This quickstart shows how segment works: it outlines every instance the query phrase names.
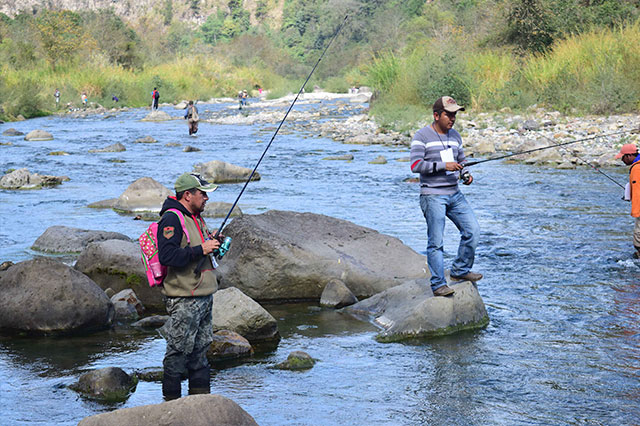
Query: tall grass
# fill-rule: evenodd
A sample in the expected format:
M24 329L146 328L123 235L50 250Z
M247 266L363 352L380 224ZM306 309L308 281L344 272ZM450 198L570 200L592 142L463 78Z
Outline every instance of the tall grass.
M61 105L71 104L76 107L81 105L81 93L86 92L90 102L95 102L106 107L112 107L116 103L111 99L115 95L120 99L119 106L141 107L151 104L151 92L156 86L161 94L160 102L175 102L186 99L198 99L207 100L212 97L227 96L235 96L238 90L262 87L266 89L283 86L282 79L266 69L255 67L236 67L203 55L198 55L188 58L178 58L172 62L146 68L142 71L134 72L117 66L86 62L81 66L70 64L53 69L43 63L28 70L15 70L7 66L1 66L2 76L0 80L0 118L10 120L21 114L26 118L47 114L54 111L55 105L53 94L57 87L61 93Z
M639 111L640 105L640 20L626 26L612 29L597 29L556 42L549 51L543 54L520 56L507 50L499 51L475 48L473 44L453 39L448 42L440 40L425 41L402 55L384 56L373 61L371 66L366 69L369 83L381 93L372 106L372 112L380 122L402 130L419 125L415 117L430 117L430 104L441 95L449 95L476 111L498 110L506 106L516 110L523 110L533 104L542 104L549 108L576 113L593 113L600 114Z

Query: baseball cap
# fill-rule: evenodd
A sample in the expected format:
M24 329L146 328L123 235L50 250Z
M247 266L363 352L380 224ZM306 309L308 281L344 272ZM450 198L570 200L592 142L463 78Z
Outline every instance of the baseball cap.
M213 191L217 189L217 185L210 183L203 179L200 175L193 173L183 173L176 181L174 186L176 193L182 192L187 190L196 188L202 191L207 192Z
M456 112L460 110L464 111L466 109L458 104L452 97L448 96L443 96L436 101L433 106L433 112L444 110L450 112Z
M619 153L615 156L616 159L620 159L622 157L626 154L637 154L638 152L638 148L633 144L624 144L621 148Z

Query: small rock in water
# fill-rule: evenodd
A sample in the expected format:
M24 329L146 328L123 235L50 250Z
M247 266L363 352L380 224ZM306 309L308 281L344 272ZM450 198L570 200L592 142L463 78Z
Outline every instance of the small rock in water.
M315 364L316 360L311 357L310 355L305 352L301 351L295 351L291 352L286 360L274 366L274 368L284 370L301 370L308 369L312 368Z

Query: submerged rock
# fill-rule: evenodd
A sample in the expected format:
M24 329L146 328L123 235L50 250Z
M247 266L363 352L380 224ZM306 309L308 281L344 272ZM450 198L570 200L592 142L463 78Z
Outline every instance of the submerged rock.
M120 402L126 400L137 385L137 379L128 375L128 374L118 367L108 367L84 373L80 378L78 382L70 387L72 389L82 394L86 397L106 402Z
M99 330L110 327L114 317L114 308L107 296L90 278L60 262L44 258L37 258L32 260L21 262L8 269L0 278L0 287L3 296L0 300L0 329L12 332L29 332L38 334L84 332Z
M324 157L323 160L338 161L352 161L354 158L353 154L343 154L345 155L332 156Z
M484 328L489 322L489 318L482 300L475 285L468 281L457 284L449 284L456 291L451 297L434 297L430 287L425 280L414 280L371 297L344 309L344 311L360 318L364 317L371 320L384 330L375 339L381 342L393 342L416 338L432 337L451 334L462 330Z
M144 136L146 137L139 138L134 141L134 143L157 143L158 141L154 138L151 136Z
M219 395L203 394L199 395L192 395L159 404L146 405L120 409L88 417L79 422L79 426L100 426L145 425L205 426L218 425L251 426L258 426L254 419L236 403L231 400Z
M4 136L20 136L24 135L24 133L13 128L9 128L9 129L4 130L2 134Z
M129 237L121 233L96 230L88 230L64 226L51 226L41 235L36 240L31 248L35 250L50 253L64 254L71 253L80 253L89 243L94 242L115 239L131 241Z
M225 235L232 237L234 242L218 268L220 288L236 287L253 299L260 300L319 300L326 283L332 278L340 279L358 297L367 297L400 284L411 278L427 277L425 258L395 238L344 220L316 214L285 211L271 211L258 215L244 215L233 220L225 229Z
M292 351L286 360L274 366L274 368L284 370L304 370L312 368L315 364L316 361L308 354L302 351Z
M91 153L104 153L121 152L126 151L126 147L122 144L119 142L114 144L113 144L101 149L92 149L87 152Z

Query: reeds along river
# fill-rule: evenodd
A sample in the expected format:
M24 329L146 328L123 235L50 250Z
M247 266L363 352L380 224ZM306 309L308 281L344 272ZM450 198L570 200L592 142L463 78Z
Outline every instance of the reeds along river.
M278 349L237 366L213 372L212 390L236 401L262 425L353 425L485 424L634 424L640 420L640 270L638 261L631 258L633 221L618 187L589 169L563 170L493 162L477 166L473 185L463 188L477 215L483 231L474 269L486 275L478 284L492 322L485 330L410 344L381 344L374 341L375 328L331 311L320 311L309 305L267 307L278 320L283 339ZM148 224L105 210L88 209L88 203L119 196L134 179L148 175L171 188L176 177L195 163L217 159L251 168L259 157L273 130L264 126L224 126L201 123L198 138L188 138L185 121L155 123L139 122L149 110L132 110L107 118L98 116L76 119L53 117L1 125L25 132L40 128L53 133L55 140L41 143L3 137L14 144L0 147L2 169L27 167L33 172L69 176L71 180L56 188L36 191L0 191L0 260L22 261L37 255L28 248L48 226L59 225L124 232L136 238ZM402 182L410 175L408 163L394 160L408 156L408 149L345 145L326 139L296 133L278 135L259 170L263 180L251 183L239 204L245 213L257 214L270 209L308 211L343 218L397 237L419 252L426 248L426 233L415 184ZM85 416L117 408L162 402L160 383L142 382L126 403L112 407L83 400L66 387L87 369L117 365L129 372L139 368L161 366L165 342L155 334L119 329L78 338L1 338L0 343L0 407L4 424L75 424ZM303 350L320 360L312 370L296 373L266 369L285 358L291 350ZM241 185L221 185L211 200L233 202ZM456 230L448 223L445 249L449 262L457 249ZM88 154L89 149L102 148L119 141L128 149L122 153ZM327 155L354 154L352 162L320 160ZM134 140L150 134L159 144L133 144ZM379 154L388 157L387 165L367 164ZM625 169L608 171L621 182L626 181ZM203 149L199 152L182 152L186 144ZM69 156L48 156L49 151L65 150ZM179 142L182 147L166 147L167 142ZM232 105L209 105L210 110ZM183 112L166 109L173 116Z

